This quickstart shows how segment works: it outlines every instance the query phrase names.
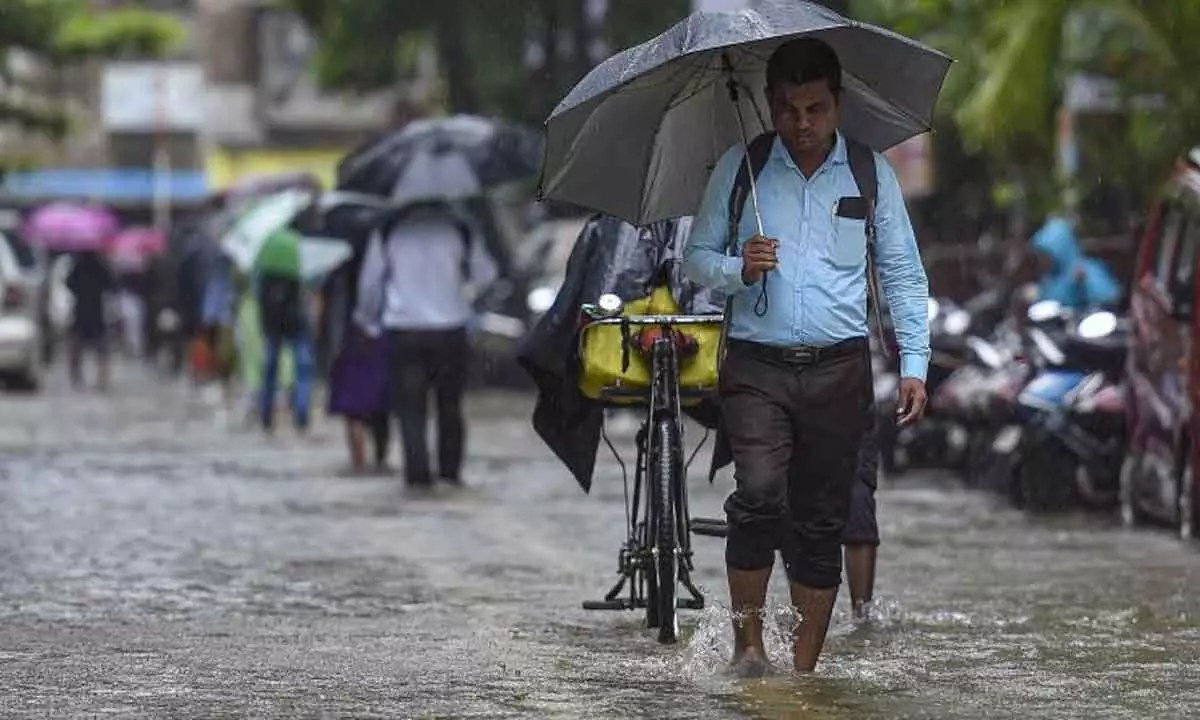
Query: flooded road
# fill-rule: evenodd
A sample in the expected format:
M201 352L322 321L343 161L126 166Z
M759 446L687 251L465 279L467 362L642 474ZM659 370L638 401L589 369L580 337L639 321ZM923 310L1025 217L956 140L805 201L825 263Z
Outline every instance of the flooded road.
M987 496L965 493L928 477L881 490L880 621L858 628L848 621L845 597L822 665L815 677L735 681L723 675L730 634L720 607L684 615L685 643L659 647L634 613L586 613L579 606L611 586L624 525L620 469L604 454L593 495L584 496L528 429L529 399L510 395L473 398L467 493L429 498L406 497L397 478L346 477L340 427L326 421L304 440L284 431L272 440L232 426L182 388L162 385L131 391L119 399L73 394L55 384L40 398L0 397L0 717L539 718L1184 718L1200 707L1200 549L1184 547L1166 534L1126 532L1087 518L1033 521ZM696 538L698 578L713 602L724 603L721 541ZM715 487L693 480L694 514L716 516L731 479L723 476ZM772 650L785 665L782 611ZM786 597L778 571L773 598ZM117 389L131 387L126 367Z

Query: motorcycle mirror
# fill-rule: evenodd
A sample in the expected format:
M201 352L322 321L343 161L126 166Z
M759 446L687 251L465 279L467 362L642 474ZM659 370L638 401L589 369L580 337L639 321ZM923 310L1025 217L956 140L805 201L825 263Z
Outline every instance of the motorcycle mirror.
M1030 321L1036 323L1043 323L1058 317L1062 311L1062 304L1055 300L1043 300L1037 302L1030 306L1027 312L1027 316Z
M940 302L935 298L930 297L927 301L927 319L931 323L941 310Z
M957 336L963 334L969 329L971 322L971 317L969 313L960 309L951 312L946 318L943 327L946 333L950 335Z
M597 305L602 314L607 317L614 317L620 315L623 309L623 301L618 295L611 293L604 293L598 300Z
M1098 311L1088 315L1079 322L1077 332L1080 337L1086 339L1100 339L1110 335L1117 329L1118 320L1115 314L1109 311Z

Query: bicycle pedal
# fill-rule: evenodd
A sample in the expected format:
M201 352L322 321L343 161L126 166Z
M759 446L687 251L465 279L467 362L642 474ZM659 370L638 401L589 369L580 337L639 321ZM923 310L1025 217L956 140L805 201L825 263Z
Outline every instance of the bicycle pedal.
M677 609L698 610L703 610L705 606L704 599L677 599Z
M727 524L724 520L711 518L692 518L690 522L690 530L692 534L711 537L726 537L728 532L728 528Z
M632 603L627 599L615 599L613 600L589 601L582 602L582 606L584 610L629 610L633 609Z

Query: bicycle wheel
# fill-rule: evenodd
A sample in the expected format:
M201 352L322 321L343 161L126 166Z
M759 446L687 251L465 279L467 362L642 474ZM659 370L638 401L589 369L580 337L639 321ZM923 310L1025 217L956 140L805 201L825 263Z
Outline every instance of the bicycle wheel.
M678 588L679 560L677 553L677 529L675 513L675 490L680 480L680 443L679 430L674 417L662 417L654 425L649 470L649 484L651 495L651 537L654 563L650 573L654 578L653 585L657 592L648 599L657 609L659 643L673 643L677 640L679 632L676 593Z

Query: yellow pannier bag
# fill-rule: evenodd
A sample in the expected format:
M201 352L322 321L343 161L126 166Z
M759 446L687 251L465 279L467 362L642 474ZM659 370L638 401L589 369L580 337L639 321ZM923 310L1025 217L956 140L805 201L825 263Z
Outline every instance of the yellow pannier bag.
M648 390L651 382L650 361L634 345L639 331L648 326L630 325L628 335L631 346L626 357L622 329L619 324L586 326L581 332L580 345L581 366L580 391L589 398L620 404L636 404L642 400L636 397L604 397L604 389ZM714 390L718 380L718 357L721 333L720 323L695 325L678 325L675 329L698 342L698 351L689 357L680 359L680 388L685 391ZM635 300L624 305L623 317L680 314L669 287L660 286L648 297ZM628 366L622 371L623 360L628 357Z

